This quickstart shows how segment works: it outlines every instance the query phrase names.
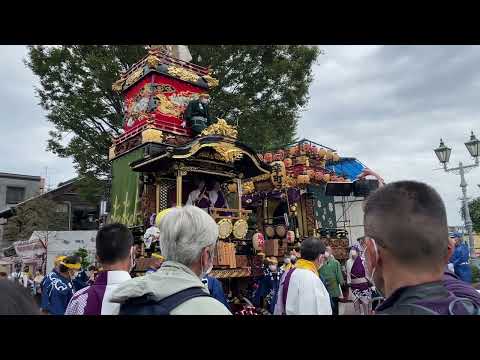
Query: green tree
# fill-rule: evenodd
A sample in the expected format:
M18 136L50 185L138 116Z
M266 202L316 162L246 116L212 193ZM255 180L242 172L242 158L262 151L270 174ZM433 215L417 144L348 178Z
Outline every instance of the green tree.
M38 198L29 201L22 205L16 208L16 214L8 220L4 230L4 238L9 241L28 240L34 231L39 231L43 232L68 230L68 216L66 212L60 211L59 204L49 199L43 198Z
M281 147L294 141L300 112L307 103L309 86L313 79L312 67L318 56L319 52L318 48L298 45L247 45L243 46L231 45L210 46L198 45L191 45L190 49L195 63L204 66L209 66L213 71L214 77L219 78L220 86L210 91L213 116L224 118L229 122L236 125L238 120L239 139L259 151L263 151L269 148Z
M55 127L50 133L47 149L61 157L72 157L76 168L80 175L98 178L108 174L109 166L107 155L112 135L118 135L123 123L123 98L111 89L112 83L120 77L120 72L127 69L146 54L146 46L65 45L61 46L30 46L25 64L39 77L40 85L36 90L41 105L47 112L47 118ZM220 82L220 86L211 91L212 113L236 125L238 121L240 139L260 151L272 147L282 146L293 141L300 111L307 103L309 86L313 78L311 68L319 53L318 48L298 45L274 45L254 46L220 45L214 46L194 45L190 47L195 64L212 67L213 74Z
M89 258L88 260L89 255L88 251L84 248L80 248L73 254L76 256L80 257L81 261L81 265L82 269L88 269L91 263L90 264Z
M480 198L476 198L468 203L470 215L473 225L473 230L478 234L480 234ZM463 206L460 210L460 212L463 220L464 219L465 219Z

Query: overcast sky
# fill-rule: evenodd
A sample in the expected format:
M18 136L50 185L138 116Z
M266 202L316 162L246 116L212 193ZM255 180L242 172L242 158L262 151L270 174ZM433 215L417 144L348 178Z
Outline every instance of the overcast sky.
M461 224L458 199L461 194L458 176L437 170L439 165L432 149L438 146L441 136L452 149L451 166L461 161L471 162L470 157L463 143L468 139L471 129L480 136L480 102L478 98L480 91L480 46L321 46L325 51L314 68L314 81L310 90L310 101L301 119L297 135L337 149L340 155L354 157L381 174L387 182L404 179L412 179L427 182L439 191L446 203L450 225ZM39 83L22 61L26 54L25 46L0 46L0 111L0 149L2 156L0 171L45 176L45 168L48 167L48 182L53 186L76 175L71 160L58 158L45 150L50 125L34 94L34 86ZM467 174L469 196L480 196L480 167Z

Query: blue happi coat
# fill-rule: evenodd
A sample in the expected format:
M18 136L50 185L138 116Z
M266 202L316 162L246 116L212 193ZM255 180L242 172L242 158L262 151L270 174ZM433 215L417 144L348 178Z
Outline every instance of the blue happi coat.
M462 280L471 284L472 280L472 275L470 265L468 264L469 258L469 250L468 245L464 242L463 242L456 246L453 254L449 261L451 263L454 265L454 271L457 276Z
M64 315L66 309L70 300L74 293L74 289L71 281L61 275L55 270L47 275L42 282L42 288L41 309L46 311L50 314L55 315Z
M207 285L209 291L211 296L222 303L223 304L230 310L230 308L227 300L224 293L223 287L220 281L217 279L208 275L202 279L202 282Z

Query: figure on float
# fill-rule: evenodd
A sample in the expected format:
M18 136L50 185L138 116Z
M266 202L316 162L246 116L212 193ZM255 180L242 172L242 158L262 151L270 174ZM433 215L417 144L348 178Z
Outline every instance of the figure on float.
M198 135L205 129L212 124L212 119L210 115L209 108L209 102L210 98L208 94L204 93L199 96L199 98L189 102L184 114L184 118L187 125L191 128L194 135Z
M211 206L211 202L208 196L208 191L207 193L206 185L204 180L199 180L196 189L191 192L190 193L187 200L186 205L191 205L196 206L207 212Z

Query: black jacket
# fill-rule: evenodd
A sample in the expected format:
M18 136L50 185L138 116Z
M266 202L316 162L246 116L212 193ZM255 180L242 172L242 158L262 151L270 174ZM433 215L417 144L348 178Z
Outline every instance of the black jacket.
M474 313L474 309L466 308L461 301L459 304L460 298L456 296L445 288L442 281L438 281L414 286L406 287L398 289L376 309L376 314L383 315L469 315Z
M207 119L207 126L211 125L211 119L209 111L209 105L207 104L201 104L199 100L192 100L194 101L190 101L185 111L184 115L184 119L187 121L188 125L191 125L191 121L194 116L199 116L203 117Z

